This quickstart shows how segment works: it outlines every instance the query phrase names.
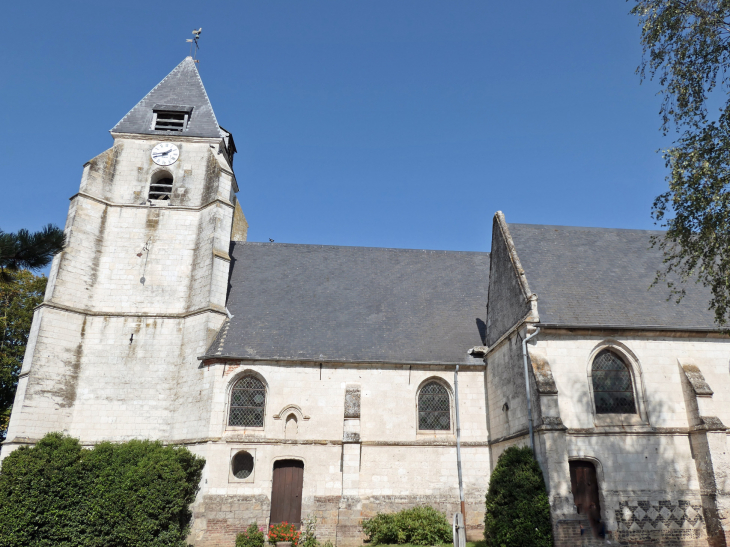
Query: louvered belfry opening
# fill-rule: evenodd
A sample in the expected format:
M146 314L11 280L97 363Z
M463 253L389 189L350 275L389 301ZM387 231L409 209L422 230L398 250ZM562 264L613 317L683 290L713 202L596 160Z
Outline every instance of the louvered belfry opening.
M188 118L188 114L183 112L171 112L159 111L155 113L156 115L155 124L154 129L164 131L176 131L183 132L186 126Z
M636 414L636 409L632 378L629 369L622 359L614 352L607 350L603 350L595 358L592 365L592 380L597 414Z
M445 387L437 382L430 382L423 387L419 393L418 402L419 430L450 430L450 406L449 395Z
M263 427L264 418L265 396L265 388L262 382L253 376L248 376L241 379L234 385L231 396L229 419L229 426L258 427Z
M193 108L186 106L170 105L156 104L153 108L153 119L151 129L156 131L177 132L183 132L187 130L188 125L192 112Z
M149 199L154 200L169 200L171 195L174 181L171 175L167 172L163 172L153 179L151 184L150 184Z

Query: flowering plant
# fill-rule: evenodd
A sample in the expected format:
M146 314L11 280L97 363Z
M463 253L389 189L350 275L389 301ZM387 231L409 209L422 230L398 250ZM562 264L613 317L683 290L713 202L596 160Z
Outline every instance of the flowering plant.
M246 531L237 535L236 542L236 547L264 547L265 542L264 533L265 527L259 527L255 524L251 524Z
M268 538L269 543L275 544L277 542L291 542L293 547L297 546L300 534L294 525L287 522L283 522L275 525L270 525L269 529Z

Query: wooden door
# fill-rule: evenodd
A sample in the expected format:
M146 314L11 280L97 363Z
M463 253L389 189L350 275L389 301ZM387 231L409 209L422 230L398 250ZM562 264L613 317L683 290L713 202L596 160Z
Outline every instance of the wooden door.
M591 462L587 461L569 461L571 484L571 488L578 513L588 517L594 536L598 536L602 528L601 524L599 494L597 477L595 465Z
M304 463L298 460L282 460L274 462L270 520L271 524L286 522L293 524L299 529L301 522L301 512Z

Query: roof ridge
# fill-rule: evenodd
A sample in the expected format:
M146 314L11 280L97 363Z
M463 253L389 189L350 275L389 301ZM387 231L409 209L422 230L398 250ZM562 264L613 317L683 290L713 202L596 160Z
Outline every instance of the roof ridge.
M223 138L223 134L206 90L194 60L188 56L177 65L139 101L133 106L109 132L116 133L123 133L187 137ZM158 130L153 127L155 105L172 105L189 107L191 114L185 127L180 130Z
M304 243L299 243L269 242L263 241L259 242L253 241L234 241L231 243L255 246L281 246L304 247L350 248L351 249L368 249L390 251L424 252L447 253L462 253L469 254L490 255L491 251L470 251L442 249L423 249L413 248L385 247L353 245L314 244Z
M220 125L217 120L212 104L209 98L201 77L198 70L194 62L193 67L199 83L201 87L206 100L211 109L211 113L218 129L219 135L223 137L221 130ZM186 60L191 58L190 57L186 57Z
M497 211L494 216L497 226L501 232L504 239L510 261L516 274L525 299L530 302L533 297L534 292L530 289L526 273L521 263L517 250L510 232L508 224L502 211ZM537 310L533 309L535 315L537 315Z
M136 103L110 131L111 133L117 127L141 104L156 90L169 78L178 70L189 57L187 57L182 61L159 82L141 99Z
M602 231L644 232L657 233L666 233L666 230L637 229L631 228L617 228L603 227L581 226L559 225L541 224L519 223L507 223L511 226L521 226L537 228L549 228L571 230Z

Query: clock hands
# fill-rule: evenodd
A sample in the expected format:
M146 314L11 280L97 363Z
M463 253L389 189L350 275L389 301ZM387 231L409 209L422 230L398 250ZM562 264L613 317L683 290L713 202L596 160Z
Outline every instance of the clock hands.
M151 157L154 162L159 165L170 165L178 159L179 153L179 149L174 144L164 143L160 143L153 148L150 154Z

